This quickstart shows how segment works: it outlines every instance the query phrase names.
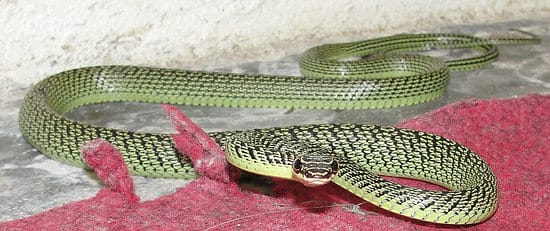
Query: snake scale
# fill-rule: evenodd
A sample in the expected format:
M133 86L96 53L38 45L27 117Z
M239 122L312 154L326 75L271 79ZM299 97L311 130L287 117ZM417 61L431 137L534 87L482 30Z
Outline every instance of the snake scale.
M27 141L39 151L53 159L76 166L86 167L81 155L81 146L92 139L101 138L110 142L118 148L132 173L140 176L172 178L193 178L197 176L188 158L177 151L169 134L140 133L90 125L63 117L65 113L84 105L115 101L126 101L210 106L276 108L349 109L385 108L416 104L437 98L446 91L450 71L480 68L495 60L498 55L497 44L532 44L540 42L537 36L522 31L530 37L487 39L458 34L402 34L356 42L321 45L307 50L302 56L300 68L305 77L295 76L275 76L223 73L130 66L101 66L77 68L52 75L36 84L27 94L22 103L19 114L20 129ZM497 179L486 162L466 147L442 137L421 132L384 126L353 124L317 124L238 131L209 133L227 153L229 163L251 172L290 179L306 161L314 163L313 169L322 170L320 161L329 160L332 181L367 201L384 209L416 219L444 224L471 224L484 221L495 212L498 201ZM455 60L444 60L418 54L403 54L407 52L459 48L475 50L476 56ZM384 180L377 174L419 179L447 187L449 191L433 191L411 188ZM322 175L318 171L309 178Z

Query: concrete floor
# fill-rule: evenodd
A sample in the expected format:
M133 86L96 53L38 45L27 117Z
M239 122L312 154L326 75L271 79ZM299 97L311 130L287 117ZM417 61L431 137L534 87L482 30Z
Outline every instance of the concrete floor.
M550 94L550 20L545 20L505 22L496 24L469 26L460 26L430 29L423 32L451 32L472 34L482 36L505 31L509 28L518 28L535 33L542 38L542 44L538 45L501 47L499 60L485 69L465 72L452 73L449 89L443 97L431 102L408 107L378 110L330 111L307 110L245 109L211 108L181 106L186 114L208 131L242 129L297 124L331 122L343 122L391 124L414 117L456 101L471 98L507 98L533 93ZM14 88L2 89L6 94L14 97L0 99L0 188L0 222L23 217L74 201L90 198L102 187L92 173L51 160L34 150L20 135L17 123L17 114L21 100L28 89ZM81 108L69 114L70 117L98 125L143 131L172 131L169 122L158 105L133 103L110 103ZM290 75L299 75L298 64L299 55L293 55L274 62L248 63L233 67L216 69L218 71ZM134 177L138 195L144 200L150 200L186 185L187 181L178 180L150 179ZM461 51L451 51L442 55L460 56L465 54Z

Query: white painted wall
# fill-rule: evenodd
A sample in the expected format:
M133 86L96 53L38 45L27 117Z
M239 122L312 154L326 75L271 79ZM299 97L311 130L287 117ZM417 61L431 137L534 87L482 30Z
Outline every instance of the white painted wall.
M172 0L157 1L139 0L82 0L78 1L62 0L35 1L31 0L0 0L0 79L0 90L15 87L26 87L50 74L74 67L104 64L127 64L198 69L219 66L228 66L249 61L276 59L289 54L297 53L308 47L322 42L346 40L379 36L383 34L412 31L445 25L466 24L475 24L500 21L550 17L550 0L517 1L507 0L371 0L367 1L309 0L242 0L238 1L224 0L190 0L186 1Z

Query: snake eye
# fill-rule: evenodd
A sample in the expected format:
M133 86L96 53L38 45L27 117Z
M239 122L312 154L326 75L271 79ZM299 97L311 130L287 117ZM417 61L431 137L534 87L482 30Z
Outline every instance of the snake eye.
M337 161L335 160L333 160L331 164L332 173L335 174L336 174L339 168L339 165Z
M299 173L302 167L302 164L300 159L299 158L295 160L293 164L293 169L295 173Z

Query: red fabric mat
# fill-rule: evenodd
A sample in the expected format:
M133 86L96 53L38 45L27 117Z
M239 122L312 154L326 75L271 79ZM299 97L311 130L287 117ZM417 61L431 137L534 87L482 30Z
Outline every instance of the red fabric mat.
M272 196L243 191L236 186L235 181L227 172L217 157L203 168L206 175L171 194L149 201L139 202L139 198L133 193L132 181L125 170L120 168L122 162L110 145L100 141L88 145L84 151L90 163L109 188L104 188L93 198L72 203L25 218L0 224L0 230L207 230L416 230L456 229L454 226L444 226L415 221L380 210L332 184L316 188L307 188L298 183L279 180ZM499 208L493 217L479 225L457 227L474 230L543 230L550 227L548 195L550 191L550 161L549 157L550 117L550 96L531 95L522 98L501 100L470 100L457 103L397 125L403 127L435 133L462 143L482 156L494 170L499 180L500 198ZM197 140L192 149L207 156L218 155L218 150L211 151L209 144L204 144L200 134L196 136L192 131L193 138ZM187 122L177 123L180 119L173 108L166 107L176 126L188 126ZM408 181L408 185L424 187L418 182ZM217 180L207 176L217 174Z

